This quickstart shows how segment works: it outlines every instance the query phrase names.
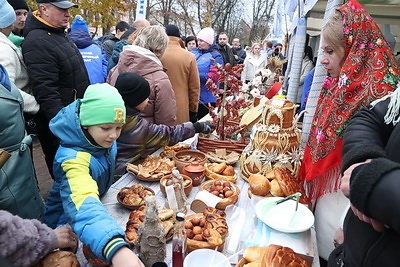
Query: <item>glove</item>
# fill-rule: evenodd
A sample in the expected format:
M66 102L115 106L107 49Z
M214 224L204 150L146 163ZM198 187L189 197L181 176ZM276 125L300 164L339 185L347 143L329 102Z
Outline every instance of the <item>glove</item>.
M215 125L213 123L209 122L197 122L193 123L193 124L196 133L203 133L207 134L210 133L214 128L215 130Z
M197 112L189 112L189 114L190 122L195 123L197 120Z

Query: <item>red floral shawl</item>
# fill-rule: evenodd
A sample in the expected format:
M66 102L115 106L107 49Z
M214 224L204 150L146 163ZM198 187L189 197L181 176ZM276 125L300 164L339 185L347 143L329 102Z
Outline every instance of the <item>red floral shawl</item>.
M326 77L321 91L307 144L303 161L300 172L300 177L308 182L309 188L309 195L313 200L326 193L338 190L340 185L340 170L342 157L341 153L343 135L350 119L356 112L373 101L386 95L395 88L399 79L397 64L392 55L392 51L377 25L361 5L356 1L349 1L337 9L343 15L345 59L339 78Z

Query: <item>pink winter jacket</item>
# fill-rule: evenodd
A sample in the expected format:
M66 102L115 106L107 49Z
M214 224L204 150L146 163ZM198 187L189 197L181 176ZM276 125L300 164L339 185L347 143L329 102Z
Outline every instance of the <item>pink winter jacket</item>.
M176 119L176 105L175 94L169 79L163 68L161 61L150 50L134 45L127 45L121 53L118 63L109 73L107 81L114 86L119 74L125 72L132 72L142 76L149 82L150 88L151 90L148 103L144 110L141 113L141 117L154 124L162 124L170 126L175 125Z

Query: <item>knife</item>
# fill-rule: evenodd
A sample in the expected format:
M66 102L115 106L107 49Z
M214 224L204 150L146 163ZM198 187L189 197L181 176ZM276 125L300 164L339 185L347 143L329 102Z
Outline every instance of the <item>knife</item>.
M301 195L301 193L299 192L296 193L279 200L270 202L265 205L262 209L261 215L262 214L264 216L268 213L271 208L286 201L290 199L299 199Z

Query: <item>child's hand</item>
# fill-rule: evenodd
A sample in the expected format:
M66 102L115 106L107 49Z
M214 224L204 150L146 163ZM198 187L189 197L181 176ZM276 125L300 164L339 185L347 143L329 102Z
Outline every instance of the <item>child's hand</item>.
M111 260L113 267L145 267L145 266L140 260L137 256L137 255L133 253L130 249L126 247L122 247L115 253Z
M64 226L53 230L57 238L57 248L68 248L75 253L77 249L78 245L78 239L76 235L69 226Z

